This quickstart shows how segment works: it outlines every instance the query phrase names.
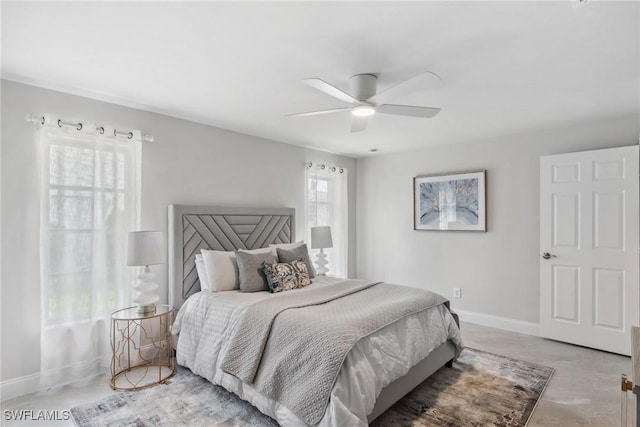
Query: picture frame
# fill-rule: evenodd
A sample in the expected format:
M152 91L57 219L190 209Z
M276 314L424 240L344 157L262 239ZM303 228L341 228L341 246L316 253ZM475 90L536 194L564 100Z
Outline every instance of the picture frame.
M414 230L459 231L477 231L486 232L486 170L478 171L414 177Z

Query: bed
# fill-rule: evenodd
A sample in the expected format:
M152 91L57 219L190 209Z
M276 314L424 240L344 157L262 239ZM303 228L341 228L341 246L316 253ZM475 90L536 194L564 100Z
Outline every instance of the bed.
M210 381L231 391L283 425L351 426L368 424L434 372L452 361L462 348L457 321L444 298L415 289L358 280L316 277L307 288L275 294L264 292L246 294L238 291L218 292L201 292L195 265L195 254L204 249L223 251L264 248L270 245L295 242L295 210L288 208L243 208L173 205L169 207L169 301L178 311L173 328L177 362ZM361 311L373 310L366 316L375 317L376 327L365 321L370 332L353 335L351 342L338 343L346 332L324 338L323 322L340 322L323 310L336 310L349 318ZM321 357L330 352L313 348L321 345L321 338L348 349L343 356ZM272 310L272 325L260 318L250 327L239 327L245 319L279 305L285 308ZM356 298L392 300L402 291L405 303L398 301L394 309L384 308L382 304L362 304ZM255 336L243 337L242 330L270 338L255 349ZM393 321L379 320L387 318L374 310L399 311ZM286 316L297 326L296 333L283 331ZM298 366L287 367L292 354L300 354ZM426 309L408 306L423 298ZM317 316L307 323L299 336L300 326L313 315ZM319 353L322 360L308 362ZM245 360L241 366L233 366L236 360ZM281 328L285 338L276 339ZM336 328L327 323L326 329ZM314 302L300 303L315 298Z

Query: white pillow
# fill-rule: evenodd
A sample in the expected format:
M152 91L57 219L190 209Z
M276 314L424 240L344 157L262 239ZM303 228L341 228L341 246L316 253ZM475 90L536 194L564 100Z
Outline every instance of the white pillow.
M210 291L227 291L239 289L238 269L234 251L215 251L202 249L201 251L203 258L205 270L209 285L208 287Z
M196 254L195 259L195 263L201 289L203 291L209 290L209 280L207 276L203 258L202 254Z

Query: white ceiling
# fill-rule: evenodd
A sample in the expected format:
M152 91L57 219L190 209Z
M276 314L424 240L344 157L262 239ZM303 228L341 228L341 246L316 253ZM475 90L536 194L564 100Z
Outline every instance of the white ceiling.
M110 3L2 2L2 74L4 78L127 105L253 135L357 157L366 155L371 147L386 153L431 145L472 141L570 122L639 113L639 3L592 0L581 6L577 0L567 1L492 2L259 2L255 3L177 2ZM444 86L399 97L392 103L442 107L442 112L432 120L375 114L365 132L351 134L349 112L320 116L285 118L285 114L345 106L340 102L301 83L302 78L317 77L346 90L351 74L377 73L379 91L427 70L440 75Z

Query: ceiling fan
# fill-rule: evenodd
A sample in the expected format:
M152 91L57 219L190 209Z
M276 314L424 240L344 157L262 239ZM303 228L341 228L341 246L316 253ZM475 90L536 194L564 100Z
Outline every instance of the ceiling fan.
M348 103L350 107L337 108L324 110L290 114L286 117L319 115L338 112L351 111L352 117L351 132L358 132L366 129L368 118L376 113L389 114L422 118L431 118L440 112L440 108L405 105L401 105L381 103L381 96L396 95L413 92L426 84L441 83L441 78L432 72L426 71L417 76L389 88L376 94L377 76L373 74L356 74L351 77L349 83L350 94L318 78L303 79L303 83L342 101Z

